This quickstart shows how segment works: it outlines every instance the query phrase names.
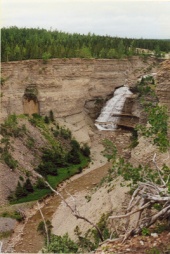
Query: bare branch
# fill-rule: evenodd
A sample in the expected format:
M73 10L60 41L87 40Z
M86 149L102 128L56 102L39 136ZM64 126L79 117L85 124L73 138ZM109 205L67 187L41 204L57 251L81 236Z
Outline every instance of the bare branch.
M65 200L61 193L56 190L53 188L52 187L48 182L44 180L45 184L52 190L52 192L60 196L60 197L65 204L70 210L72 213L77 219L81 219L87 222L95 228L96 228L96 229L101 240L102 241L103 241L103 237L101 232L98 226L89 220L85 217L80 215L78 211L77 212L77 207L76 209L72 208L70 204ZM40 177L44 179L42 176Z
M142 210L150 206L150 204L152 203L148 202L146 204L139 208L124 215L114 216L109 216L109 219L112 219L125 218L129 216Z
M49 237L47 225L43 214L40 206L39 202L37 201L38 208L39 210L44 223L45 230L47 239L47 247L49 244Z
M156 162L156 152L153 157L153 162L156 168L160 179L164 187L165 185L166 187L166 184L161 175L162 171L160 168L160 166L159 168Z

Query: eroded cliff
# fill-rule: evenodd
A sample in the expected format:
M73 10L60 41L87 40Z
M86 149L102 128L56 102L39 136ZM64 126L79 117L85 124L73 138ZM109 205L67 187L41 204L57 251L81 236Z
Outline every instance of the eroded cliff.
M156 59L150 59L146 60L136 57L129 59L113 60L79 59L51 59L45 64L40 60L32 60L16 62L2 63L2 78L4 80L1 93L1 113L0 122L8 115L13 113L20 114L27 113L25 114L39 113L42 115L48 115L50 110L52 110L56 119L60 120L64 124L72 130L76 138L81 142L89 142L89 135L92 134L89 125L91 125L91 117L96 118L99 113L101 108L107 99L111 97L115 88L125 85L134 86L138 77L151 70L156 64Z

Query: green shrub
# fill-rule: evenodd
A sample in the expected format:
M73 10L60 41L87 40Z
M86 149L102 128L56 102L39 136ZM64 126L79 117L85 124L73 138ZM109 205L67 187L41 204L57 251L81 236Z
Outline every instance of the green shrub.
M70 130L63 127L61 127L60 131L60 135L65 139L70 139L71 137L71 131Z
M46 253L77 253L78 249L78 245L73 241L69 238L68 234L63 235L65 236L51 235L50 239L50 243L49 246L47 246L43 252Z
M48 116L45 116L44 121L47 125L48 124L50 123L50 120Z
M90 147L86 144L85 143L81 149L82 152L84 156L89 157L90 157Z
M45 235L46 235L45 226L43 221L41 221L38 225L37 230L40 234ZM46 224L48 232L49 237L51 234L52 225L50 221L48 220L47 219Z
M27 196L27 192L25 188L24 189L22 185L21 187L21 183L19 181L15 191L15 195L16 199Z
M54 122L54 115L52 110L50 110L49 115L50 121L53 122Z
M25 184L24 182L23 188L28 192L33 192L34 191L33 186L29 178L27 178Z
M41 189L43 189L48 188L45 183L43 179L42 178L38 178L36 185L36 188Z
M18 161L13 159L13 158L9 152L7 151L3 153L2 158L6 164L7 164L9 168L14 169L18 166Z

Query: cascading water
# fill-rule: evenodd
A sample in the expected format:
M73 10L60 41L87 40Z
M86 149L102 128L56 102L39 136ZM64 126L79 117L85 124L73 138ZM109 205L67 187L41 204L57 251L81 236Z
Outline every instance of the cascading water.
M122 112L126 98L127 98L132 95L132 93L129 89L129 88L125 86L119 88L114 92L114 96L107 102L105 106L102 110L101 113L97 119L95 124L98 129L101 130L113 130L117 128L117 124L120 118L120 116Z

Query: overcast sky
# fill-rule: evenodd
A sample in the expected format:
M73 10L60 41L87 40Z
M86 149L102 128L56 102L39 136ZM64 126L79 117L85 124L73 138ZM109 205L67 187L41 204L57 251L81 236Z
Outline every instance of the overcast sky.
M4 27L14 26L23 27L36 27L50 29L50 28L65 32L86 34L89 32L101 35L105 35L135 38L153 38L170 39L170 1L163 0L159 1L141 1L137 0L131 1L99 0L1 0L1 15L2 19L1 26Z

